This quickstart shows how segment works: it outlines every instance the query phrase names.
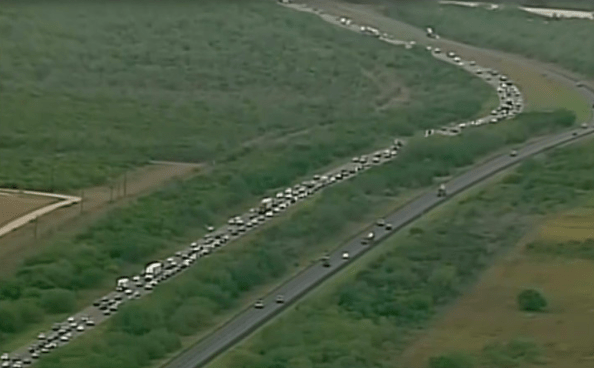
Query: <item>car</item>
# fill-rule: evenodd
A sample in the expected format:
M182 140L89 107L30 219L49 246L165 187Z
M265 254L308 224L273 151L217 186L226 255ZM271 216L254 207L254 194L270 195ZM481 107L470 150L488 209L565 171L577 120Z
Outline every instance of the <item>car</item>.
M6 361L10 359L10 358L8 354L9 353L2 353L4 354L0 355L0 361Z
M46 335L44 333L40 333L38 336L38 339L43 341L44 340L46 339Z
M517 152L516 150L512 150L510 153L511 158L512 157L516 157L517 156Z
M433 52L437 54L441 53L441 52L440 48L436 48L432 51L435 51Z
M207 226L207 230L208 232L212 232L216 229L212 226Z
M390 229L391 231L393 227L391 223L386 223L385 225L385 229L389 231Z
M577 82L576 85L578 87L582 87L583 85L583 83L581 82Z
M579 134L577 133L579 132L576 131L572 132L573 137L574 136L577 136Z
M264 304L262 300L260 299L255 302L254 306L256 309L260 309L264 308Z
M76 328L77 331L80 332L84 331L85 329L84 325L82 323L80 326L79 324Z
M444 184L441 184L438 189L437 194L438 197L445 197L447 194L446 189Z
M86 322L86 325L89 326L94 326L95 324L95 323L92 319L88 319Z
M350 258L349 253L345 251L345 252L342 253L342 259L347 260Z
M281 304L285 302L284 296L279 294L280 295L277 295L276 299L276 303L277 303Z
M586 123L582 123L581 126L583 129L587 129L588 128L588 124Z

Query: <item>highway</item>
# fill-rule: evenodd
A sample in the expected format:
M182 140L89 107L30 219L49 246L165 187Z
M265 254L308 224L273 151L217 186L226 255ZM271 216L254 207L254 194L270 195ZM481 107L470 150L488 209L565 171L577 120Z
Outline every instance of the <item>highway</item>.
M223 326L166 364L164 368L193 368L203 366L224 351L248 335L291 303L295 301L318 285L331 275L372 247L376 245L393 233L421 216L446 200L531 156L558 146L575 142L594 133L594 117L585 128L575 128L570 131L542 138L517 150L517 155L513 157L507 154L495 158L470 170L447 183L448 197L437 197L434 191L422 195L386 217L385 221L393 225L392 231L388 231L383 227L373 225L366 229L357 237L330 254L330 267L324 267L322 262L318 262L300 273L286 283L263 298L264 308L260 309L249 307ZM370 245L363 245L361 239L371 231L375 233L375 241ZM594 91L581 87L578 91L590 101L594 101ZM576 81L558 73L548 71L554 78L566 81L574 85ZM283 295L285 302L281 304L276 303L276 295ZM342 255L345 251L351 254L349 260L343 260Z

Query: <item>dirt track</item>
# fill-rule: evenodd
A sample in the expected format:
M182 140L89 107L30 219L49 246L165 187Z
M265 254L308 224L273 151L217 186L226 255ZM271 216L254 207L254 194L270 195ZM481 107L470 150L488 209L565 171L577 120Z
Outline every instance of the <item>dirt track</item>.
M106 186L95 187L84 190L83 212L81 215L81 206L77 205L57 210L40 218L37 227L37 240L34 236L34 224L29 224L5 236L0 239L0 274L11 272L26 255L30 254L53 234L57 231L68 233L75 232L83 226L92 222L109 209L128 203L135 198L158 188L175 177L186 178L200 168L200 164L179 164L172 163L150 165L127 174L126 198L123 197L123 178L118 179L113 191L113 203L109 203L112 195L110 188Z

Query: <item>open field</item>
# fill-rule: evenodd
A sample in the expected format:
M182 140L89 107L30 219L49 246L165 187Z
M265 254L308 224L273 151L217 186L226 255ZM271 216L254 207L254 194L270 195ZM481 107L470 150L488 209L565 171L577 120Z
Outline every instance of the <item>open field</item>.
M458 114L471 116L492 92L478 80L467 78L460 70L449 76L438 61L417 62L420 56L400 51L323 24L310 15L298 15L267 0L244 2L176 2L168 6L164 17L162 4L122 2L108 6L68 0L59 4L28 1L4 5L0 11L0 44L4 53L0 63L0 129L2 165L0 169L0 186L15 186L40 190L52 187L62 192L103 183L119 175L127 168L144 164L152 159L193 162L218 161L241 153L246 142L275 140L299 132L305 132L301 139L324 136L328 132L365 130L366 145L380 136L411 133L419 119L418 112L426 101L432 101L437 114L434 120L422 119L428 125L446 122ZM445 94L456 84L455 94L466 94L461 101ZM425 78L413 70L437 69ZM438 109L436 99L445 101ZM342 144L352 138L341 136Z
M509 7L499 11L491 11L480 8L441 6L436 3L423 2L423 4L401 3L396 6L386 8L388 14L420 27L430 24L443 36L472 45L501 50L552 63L556 63L567 69L581 74L590 80L594 80L594 39L592 35L592 21L575 19L552 22L540 16Z
M3 192L0 188L0 227L5 224L25 214L53 203L55 203L58 199L47 197Z
M544 223L517 245L516 249L486 272L478 284L435 323L430 330L404 352L402 360L406 366L425 366L429 357L460 350L469 355L478 356L485 345L520 337L530 337L542 347L546 367L591 367L594 356L592 348L594 341L589 323L592 317L594 302L594 285L587 281L594 277L594 264L592 258L572 257L567 251L572 249L570 241L582 242L587 239L594 239L592 231L592 209L580 207ZM516 302L516 296L523 288L534 287L543 291L550 304L545 313L531 314L519 311ZM551 254L544 249L533 252L525 247L527 242L538 247L552 242L557 243L564 248L559 254ZM593 254L592 243L588 243L589 254Z
M570 109L576 113L578 121L588 121L591 115L591 102L585 101L581 95L574 90L574 86L569 86L562 82L543 75L542 70L533 67L536 65L541 68L552 69L556 66L533 60L529 60L509 54L505 55L442 39L438 40L428 39L423 30L413 27L390 16L391 3L373 0L366 4L353 4L337 0L333 1L319 0L299 0L305 3L337 16L347 16L359 23L373 25L402 39L413 40L420 44L428 44L446 51L454 51L464 59L475 60L480 65L501 71L513 79L522 91L527 104L527 110L546 110L560 108ZM409 2L405 4L401 3L394 5L399 9L415 9L416 5ZM432 10L435 5L423 2L419 12L423 15L425 6ZM475 44L469 41L469 45ZM440 32L440 28L435 28Z
M590 162L582 162L594 152L591 140L574 147L560 148L521 164L514 172L505 174L497 184L476 190L439 209L413 224L380 246L385 248L361 270L354 265L339 280L320 287L315 298L308 298L281 315L241 345L211 364L212 368L233 367L248 368L265 366L306 367L374 366L379 367L425 367L429 357L460 349L480 359L496 359L493 342L506 343L519 337L533 338L535 342L530 349L544 348L544 354L534 361L554 363L551 367L591 366L591 337L587 328L594 300L593 286L583 282L594 276L591 263L570 257L552 260L541 252L531 259L515 245L534 241L538 223L547 220L544 214L562 212L592 197ZM514 300L523 287L540 287L551 302L548 312L531 316L518 311ZM470 290L470 294L452 306L459 296ZM481 275L496 260L498 265Z

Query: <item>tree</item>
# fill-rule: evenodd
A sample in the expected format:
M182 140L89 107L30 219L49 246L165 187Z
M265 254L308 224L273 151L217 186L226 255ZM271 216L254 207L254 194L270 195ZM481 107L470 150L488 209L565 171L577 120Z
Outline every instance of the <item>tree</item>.
M473 360L468 355L458 352L454 352L435 357L431 357L429 361L429 368L472 368L474 365Z
M547 301L540 291L532 289L526 289L518 294L517 300L520 310L527 311L541 311L548 305Z

